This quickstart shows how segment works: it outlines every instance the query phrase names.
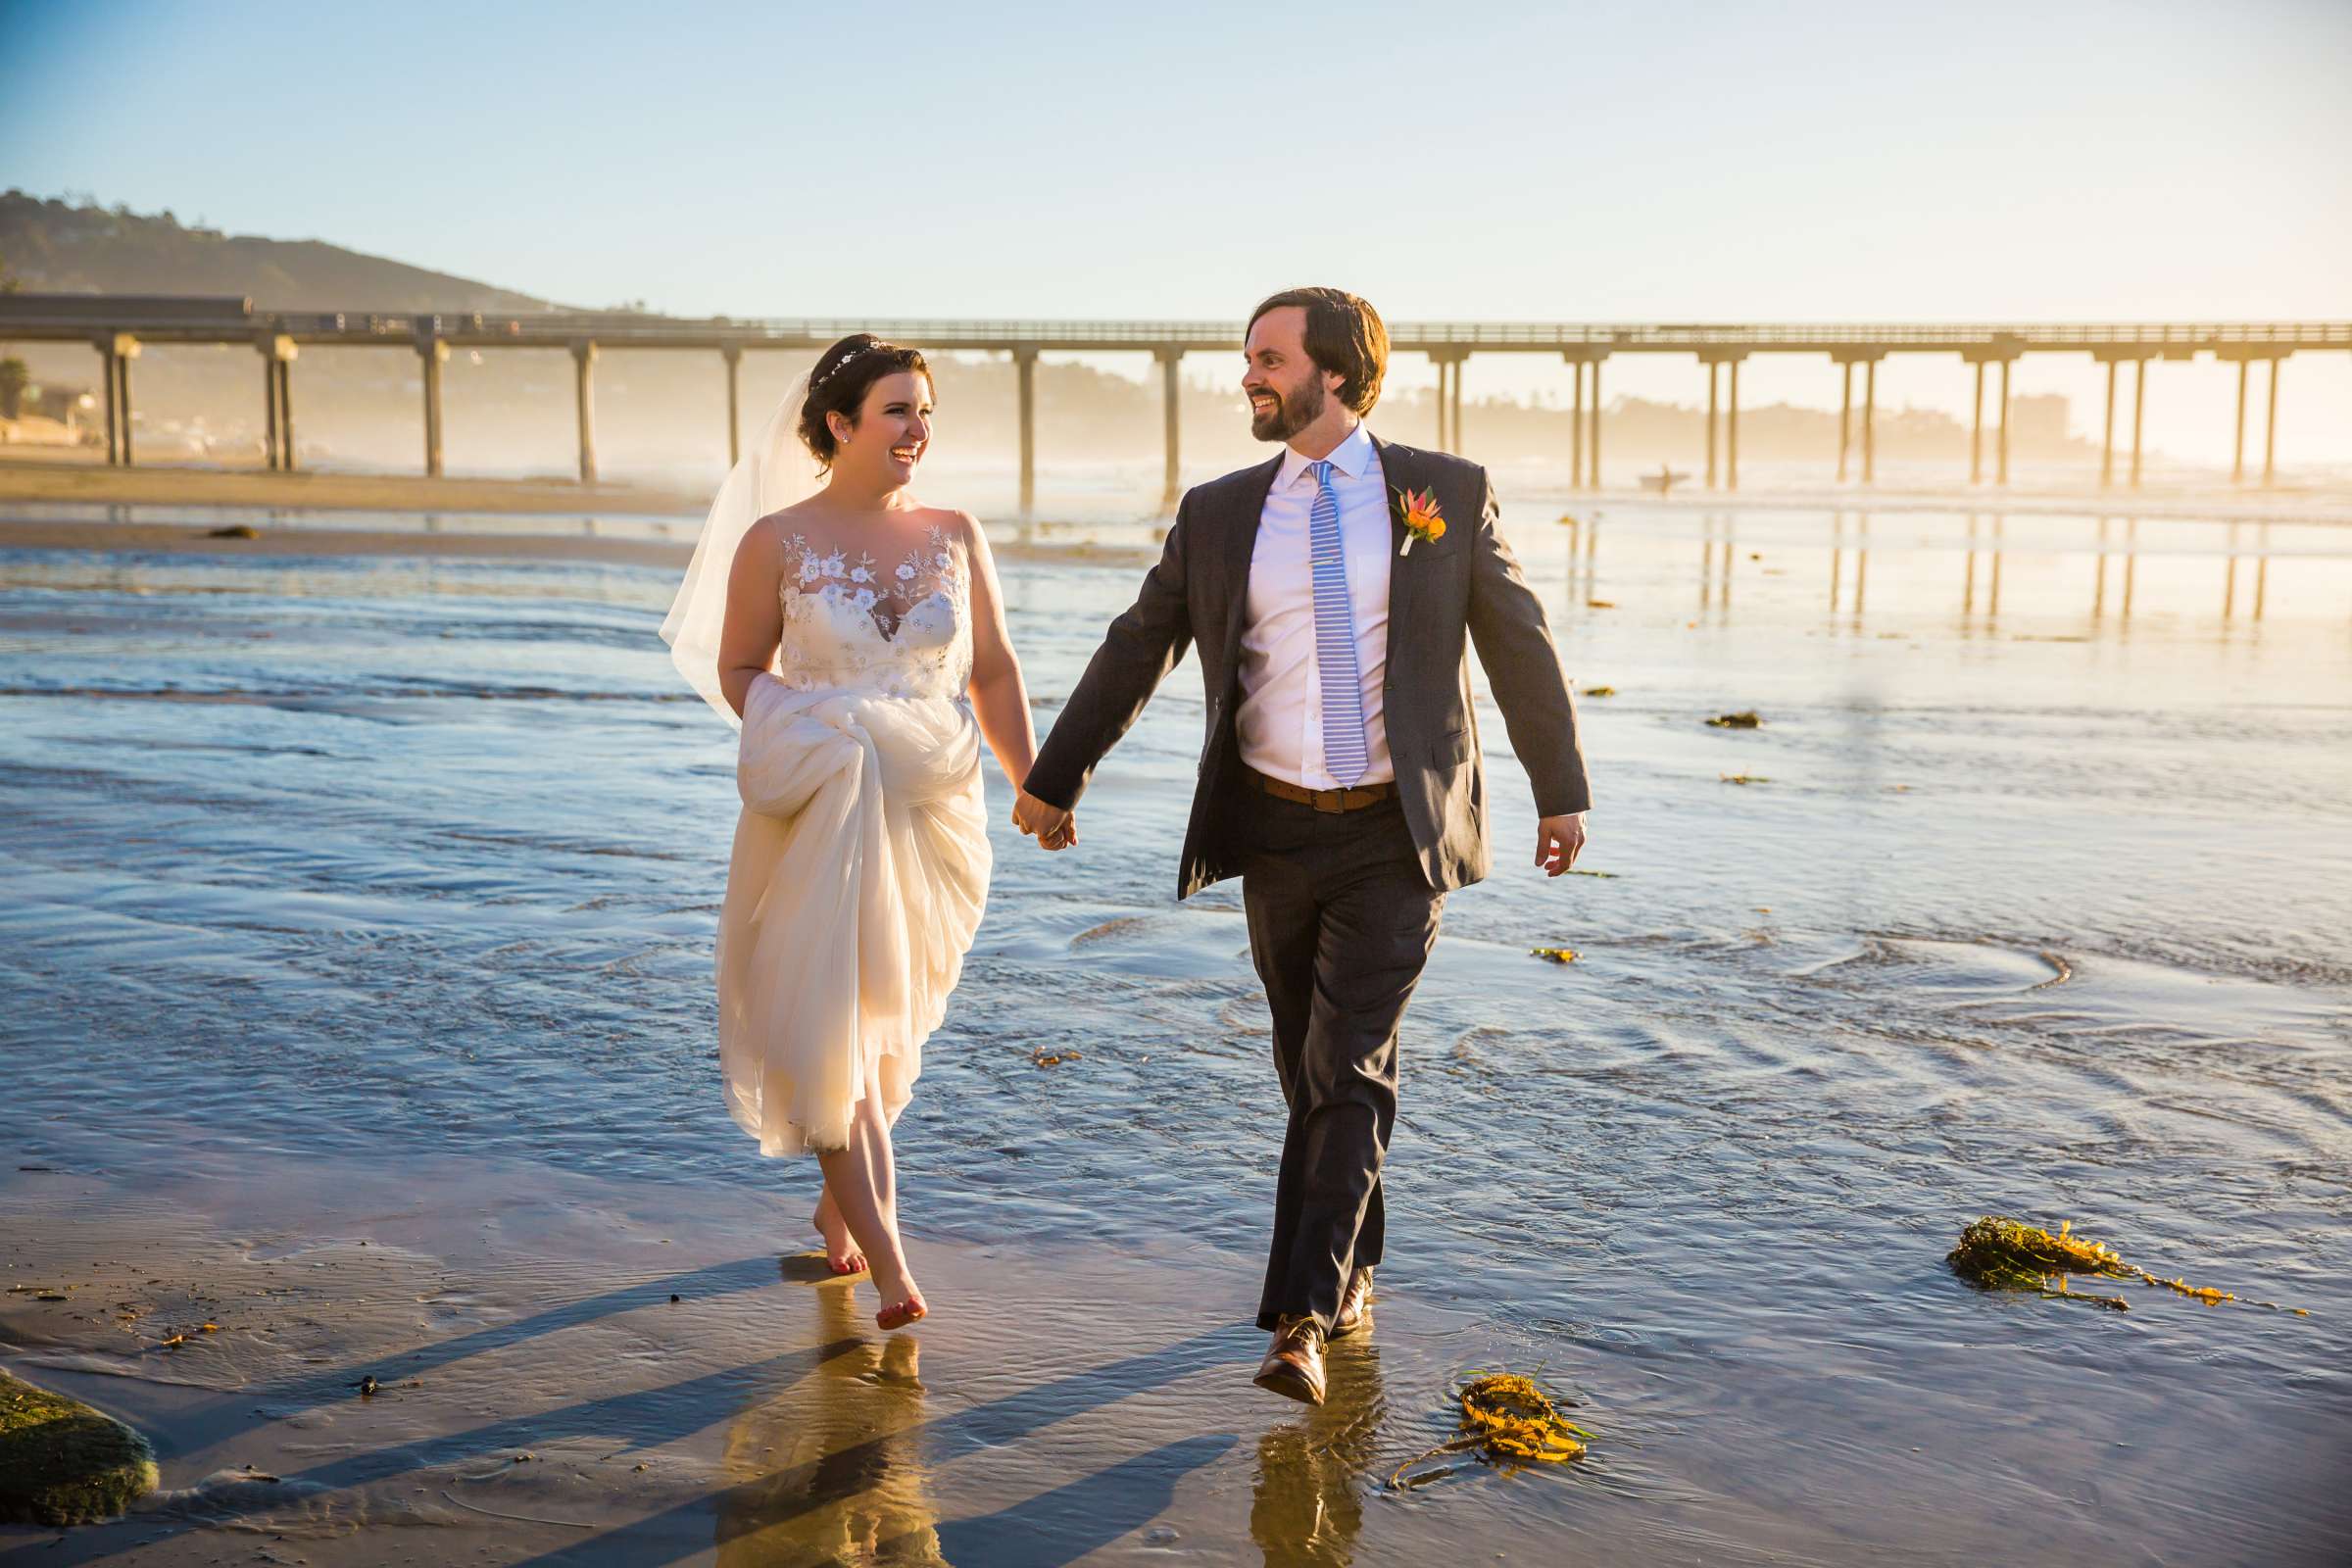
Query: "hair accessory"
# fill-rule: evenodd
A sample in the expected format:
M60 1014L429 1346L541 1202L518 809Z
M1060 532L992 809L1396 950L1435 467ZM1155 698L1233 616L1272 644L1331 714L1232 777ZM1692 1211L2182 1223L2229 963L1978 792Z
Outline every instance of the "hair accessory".
M882 350L890 346L875 340L845 352L811 381L809 391L814 392L846 366L866 354Z

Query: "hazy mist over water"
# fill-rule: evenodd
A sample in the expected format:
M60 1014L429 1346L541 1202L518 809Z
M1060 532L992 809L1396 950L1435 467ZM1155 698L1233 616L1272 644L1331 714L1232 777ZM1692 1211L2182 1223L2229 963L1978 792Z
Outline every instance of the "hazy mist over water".
M1042 506L1094 520L1162 514L1163 411L1155 373L1145 357L1104 354L1050 358L1039 367L1037 443ZM596 368L598 471L606 479L707 494L726 469L725 382L716 354L605 348ZM572 361L561 349L459 350L446 368L446 457L451 475L570 478L578 466ZM415 354L396 348L310 347L293 367L296 424L303 466L319 471L419 472L421 385ZM141 461L253 467L263 460L262 406L251 349L149 344L134 369ZM946 502L1002 515L1015 510L1018 438L1013 366L1001 357L935 355L940 413L924 484ZM1838 382L1835 368L1807 357L1758 356L1745 367L1740 435L1741 480L1752 489L1829 486L1837 472ZM1624 356L1610 359L1604 371L1603 478L1619 488L1667 466L1693 487L1705 476L1704 374L1680 356ZM1463 451L1498 470L1565 490L1572 438L1567 368L1549 356L1477 357L1467 370ZM1896 358L1882 367L1876 432L1878 478L1886 488L1963 486L1969 477L1969 379L1957 360ZM2098 368L2075 355L2025 359L2013 396L2011 454L2015 484L2087 487L2097 479L2104 391ZM2150 485L2215 484L2228 477L2234 373L2230 366L2155 366L2146 467ZM2345 493L2352 479L2352 357L2315 355L2286 361L2281 400L2280 479L2290 493ZM1263 459L1269 449L1250 438L1235 359L1200 353L1185 360L1180 443L1186 484ZM1386 439L1434 446L1437 406L1425 364L1400 353L1371 426ZM741 438L750 443L809 357L798 350L745 356ZM38 384L94 386L96 363L86 348L20 345ZM1861 471L1860 385L1849 429L1851 475ZM1983 462L1992 473L1998 410L1988 397ZM2260 379L2248 450L2258 469L2263 442ZM2130 375L2126 375L2117 440L2129 454Z

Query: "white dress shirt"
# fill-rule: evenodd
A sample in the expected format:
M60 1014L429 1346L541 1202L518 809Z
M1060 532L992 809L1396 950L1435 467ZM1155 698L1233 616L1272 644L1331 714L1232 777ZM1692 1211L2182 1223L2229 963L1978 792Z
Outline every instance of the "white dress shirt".
M1268 776L1315 790L1339 788L1324 760L1321 671L1317 661L1310 553L1311 508L1319 490L1307 458L1287 447L1261 514L1250 571L1239 673L1242 697L1236 717L1242 760ZM1385 734L1383 704L1392 547L1390 509L1382 466L1367 431L1359 424L1328 457L1340 522L1356 647L1368 764L1357 785L1393 780L1395 772Z

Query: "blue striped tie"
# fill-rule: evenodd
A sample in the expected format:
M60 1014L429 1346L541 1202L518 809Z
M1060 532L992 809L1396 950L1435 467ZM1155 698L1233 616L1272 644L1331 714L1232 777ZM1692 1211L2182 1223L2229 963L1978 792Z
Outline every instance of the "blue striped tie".
M1343 788L1354 785L1369 767L1356 642L1348 592L1338 501L1331 484L1332 463L1322 460L1307 465L1319 487L1310 512L1310 556L1317 662L1321 688L1325 767Z

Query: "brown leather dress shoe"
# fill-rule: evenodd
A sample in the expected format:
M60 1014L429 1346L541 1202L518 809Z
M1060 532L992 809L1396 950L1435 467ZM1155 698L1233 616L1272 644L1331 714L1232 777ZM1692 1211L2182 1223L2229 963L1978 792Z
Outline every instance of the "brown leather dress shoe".
M1353 1269L1344 1292L1328 1339L1336 1341L1372 1328L1370 1305L1372 1298L1373 1271L1370 1265Z
M1279 1318L1270 1348L1253 1381L1259 1386L1292 1398L1319 1406L1325 1399L1326 1379L1323 1361L1324 1331L1311 1315L1287 1315Z

